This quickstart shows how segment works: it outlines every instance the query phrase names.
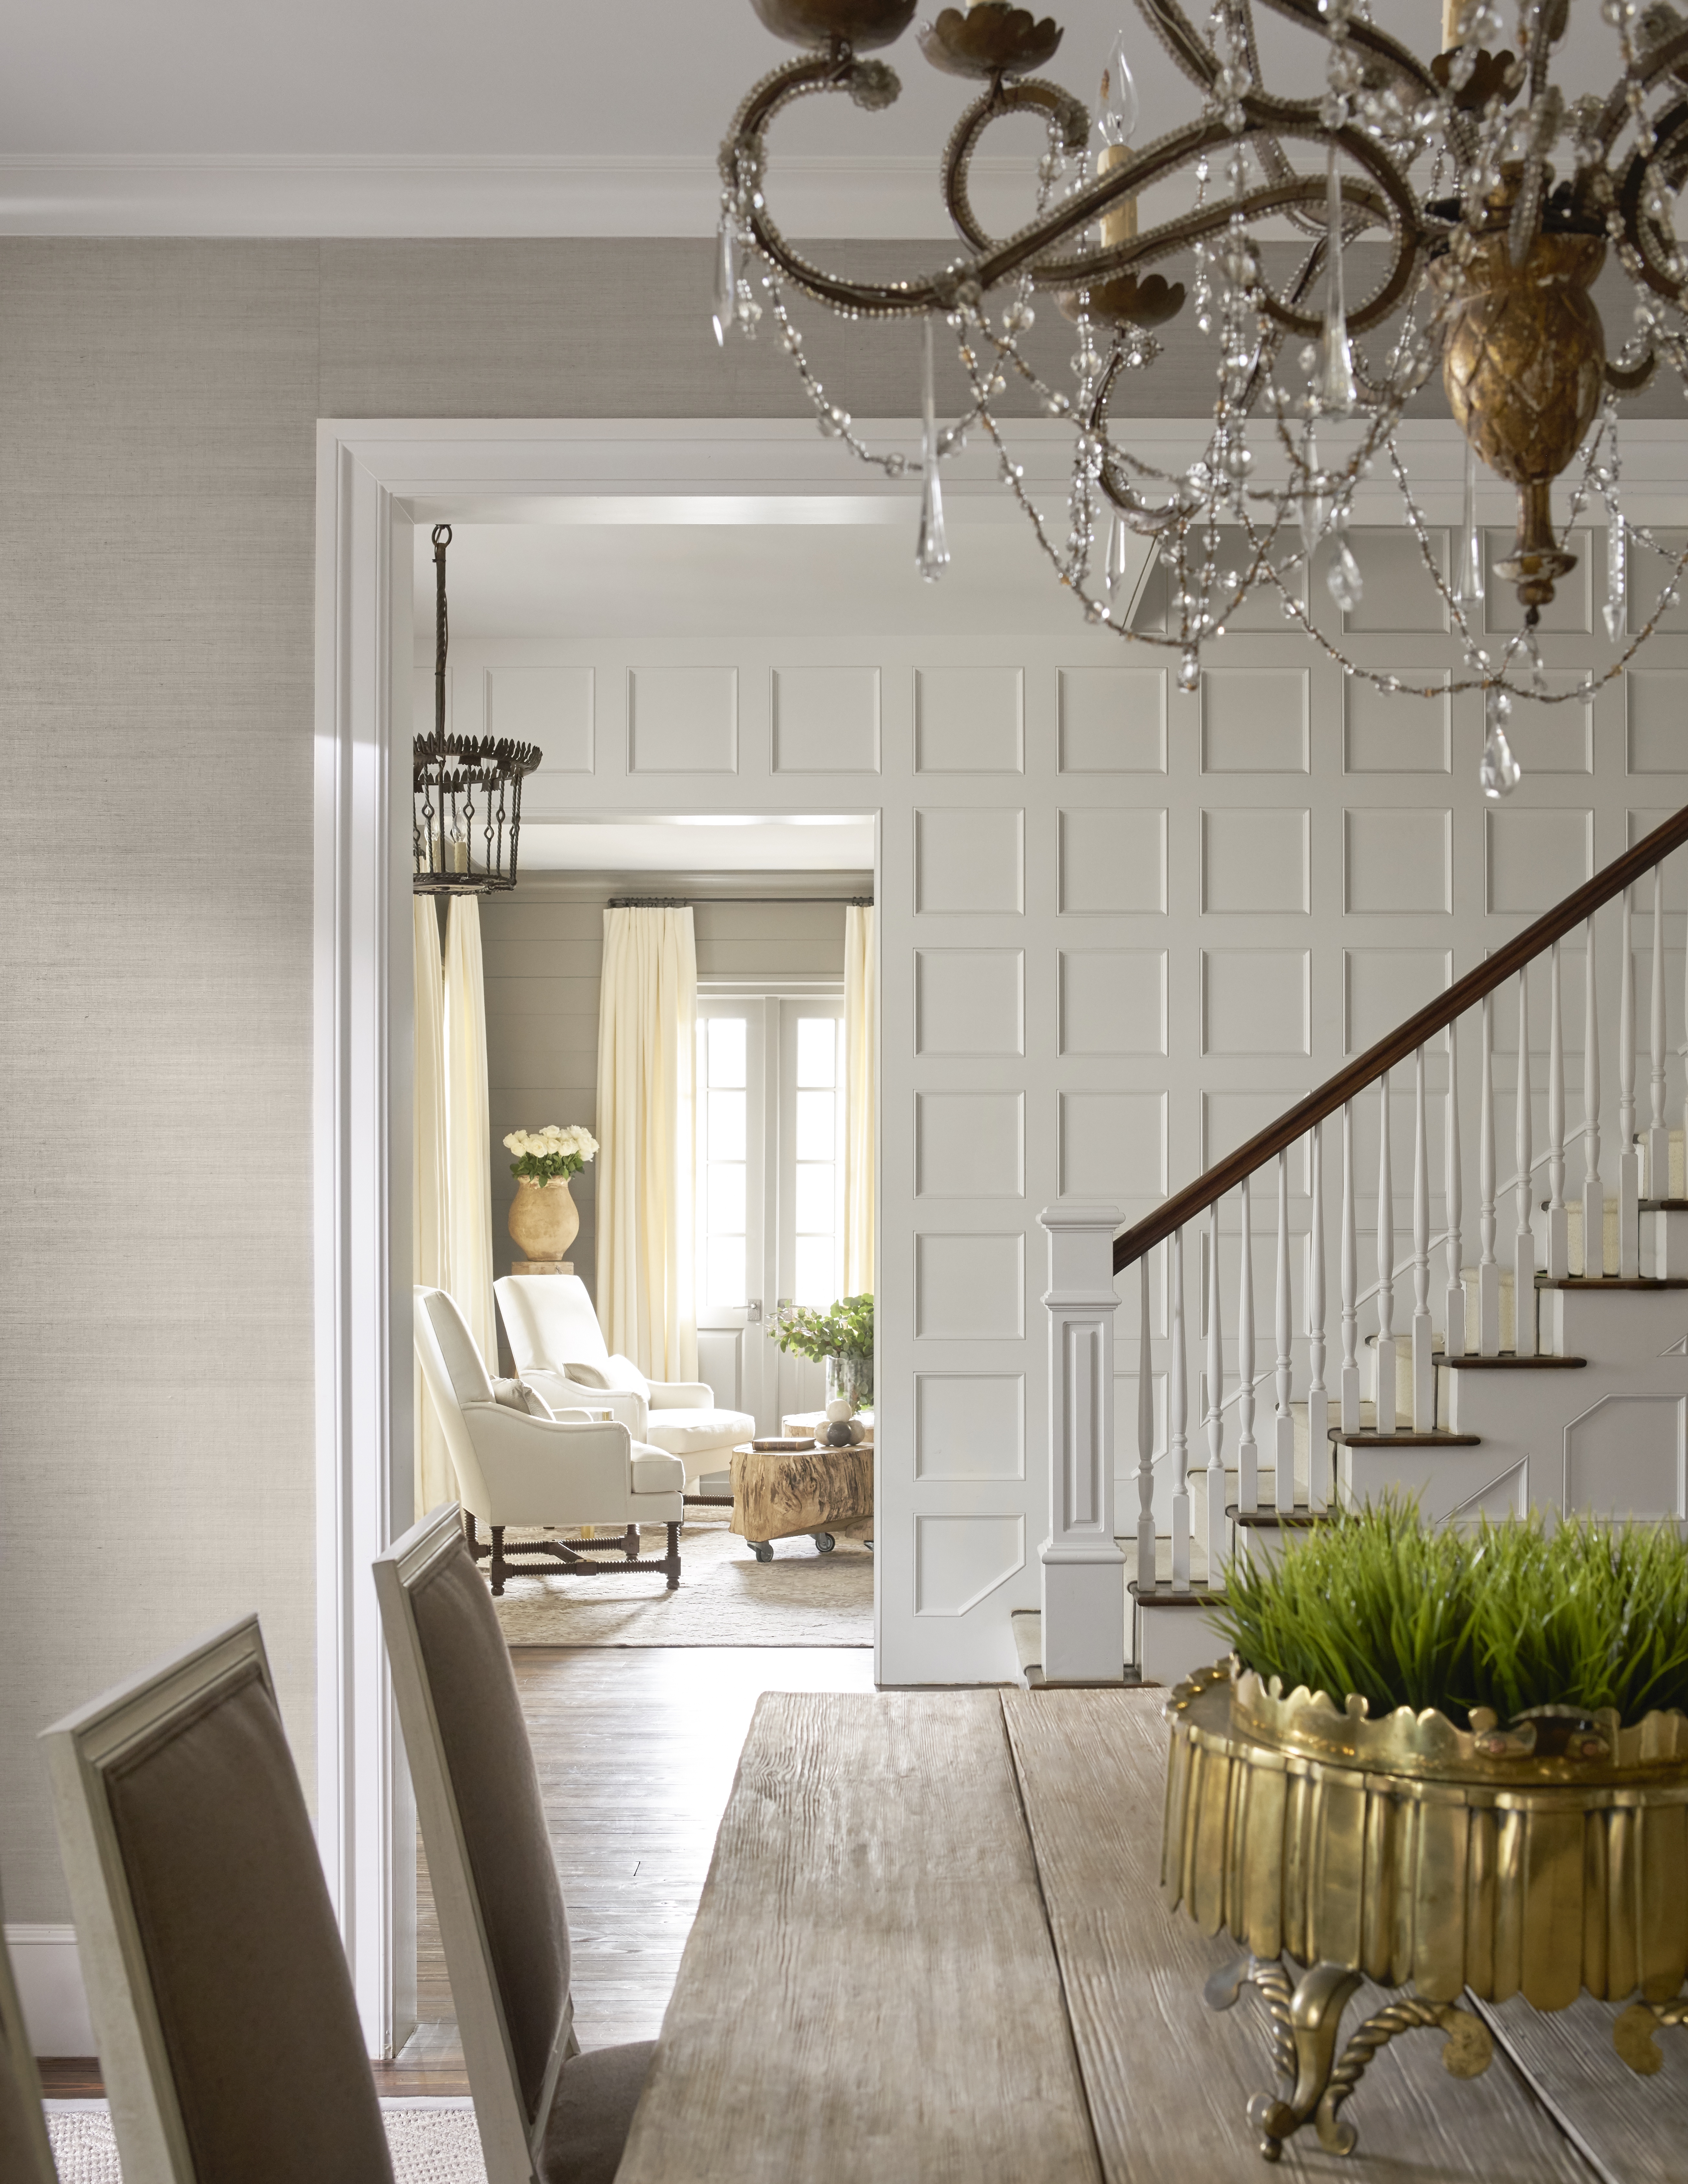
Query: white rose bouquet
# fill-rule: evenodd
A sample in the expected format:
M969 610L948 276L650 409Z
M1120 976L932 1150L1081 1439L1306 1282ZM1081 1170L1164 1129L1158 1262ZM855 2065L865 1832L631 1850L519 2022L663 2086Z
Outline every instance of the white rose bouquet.
M538 1131L515 1130L504 1139L504 1147L516 1156L510 1164L510 1173L519 1178L530 1178L542 1186L557 1177L566 1178L579 1172L596 1154L599 1142L582 1126L549 1125Z

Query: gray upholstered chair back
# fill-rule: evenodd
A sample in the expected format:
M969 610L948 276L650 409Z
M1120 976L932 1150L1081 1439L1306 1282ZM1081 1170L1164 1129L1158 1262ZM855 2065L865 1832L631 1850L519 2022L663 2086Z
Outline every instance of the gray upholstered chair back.
M0 1937L0 2177L8 2184L56 2184L56 2172L45 2126L41 2086L6 1947ZM0 1908L0 1936L3 1936L3 1910Z
M432 1513L373 1565L428 1864L490 2179L525 2176L545 2126L563 2062L574 2052L568 1929L535 1767L509 1654L487 1587L463 1540L457 1510L449 1505Z
M392 2184L391 2161L348 1968L255 1618L246 1618L81 1710L45 1732L75 1918L125 2184Z

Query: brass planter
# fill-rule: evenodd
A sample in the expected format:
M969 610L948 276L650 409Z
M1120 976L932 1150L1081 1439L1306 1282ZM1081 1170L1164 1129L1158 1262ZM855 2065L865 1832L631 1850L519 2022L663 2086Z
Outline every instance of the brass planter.
M1449 2036L1443 2059L1455 2075L1477 2075L1490 2059L1487 2026L1457 2003L1463 1992L1497 2003L1519 1993L1540 2009L1564 2008L1584 1990L1611 2002L1641 1994L1613 2026L1618 2052L1635 2070L1657 2069L1657 2028L1688 2020L1688 1998L1676 1999L1688 1974L1688 1717L1657 1713L1621 1730L1615 1718L1546 1710L1506 1730L1482 1715L1464 1732L1438 1712L1401 1710L1374 1722L1356 1696L1340 1712L1323 1694L1282 1693L1233 1663L1201 1672L1173 1692L1162 1885L1208 1935L1228 1931L1249 1954L1208 1986L1209 2003L1227 2007L1249 1983L1261 1988L1278 2028L1277 2059L1294 2092L1255 2098L1249 2112L1267 2159L1278 2159L1284 2139L1310 2120L1332 2152L1351 2151L1356 2133L1338 2113L1378 2047L1413 2025L1439 2025ZM1339 2059L1334 2050L1342 2011L1362 1977L1412 1991L1356 2030Z

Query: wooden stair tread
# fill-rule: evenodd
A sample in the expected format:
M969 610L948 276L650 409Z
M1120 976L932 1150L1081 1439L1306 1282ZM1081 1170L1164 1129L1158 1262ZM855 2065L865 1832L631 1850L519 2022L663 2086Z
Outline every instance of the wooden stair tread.
M1643 1197L1637 1201L1639 1212L1688 1212L1688 1198L1655 1198Z
M1584 1357L1547 1354L1519 1356L1515 1353L1503 1353L1490 1357L1467 1355L1447 1357L1438 1352L1434 1361L1436 1366L1451 1370L1469 1369L1527 1370L1535 1368L1579 1369L1587 1367L1588 1360Z
M1591 1290L1668 1290L1688 1289L1688 1278L1657 1278L1608 1276L1553 1278L1537 1274L1537 1289Z
M1231 1521L1252 1528L1309 1529L1319 1521L1319 1514L1303 1507L1290 1512L1281 1512L1269 1507L1243 1511L1237 1504L1227 1505L1226 1514Z
M1386 1434L1368 1428L1345 1431L1339 1427L1329 1429L1329 1440L1340 1445L1351 1446L1479 1446L1481 1442L1481 1436L1440 1429L1417 1431L1407 1428Z
M1201 1588L1177 1589L1169 1583L1158 1583L1151 1589L1141 1589L1137 1580L1132 1579L1128 1585L1128 1593L1144 1607L1208 1607L1224 1604L1226 1596L1223 1591Z

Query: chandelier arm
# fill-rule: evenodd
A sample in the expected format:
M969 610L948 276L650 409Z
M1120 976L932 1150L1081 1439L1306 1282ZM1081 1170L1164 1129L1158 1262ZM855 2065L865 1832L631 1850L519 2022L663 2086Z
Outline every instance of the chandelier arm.
M753 86L738 108L720 150L719 164L724 183L731 189L738 184L737 159L741 148L751 143L759 153L771 120L787 105L800 97L829 90L849 90L858 64L848 48L823 53L806 53L783 64ZM893 87L886 104L900 95L900 85L894 72L877 64Z
M1688 101L1678 101L1656 123L1654 148L1646 153L1637 148L1627 164L1616 193L1626 237L1637 253L1647 285L1657 293L1679 305L1684 302L1683 283L1673 277L1657 251L1657 228L1643 214L1643 200L1649 177L1656 170L1674 192L1682 163L1688 155Z
M1398 75L1409 81L1427 98L1440 101L1443 92L1428 68L1408 48L1363 20L1357 12L1348 16L1345 41L1387 64ZM1264 0L1264 4L1320 36L1325 36L1325 19L1315 0Z
M1532 127L1508 229L1507 254L1513 265L1521 267L1528 257L1540 229L1547 148L1540 127ZM1555 41L1551 27L1557 13L1550 5L1537 5L1524 58L1527 82L1528 114L1539 115L1546 84L1551 47ZM1563 8L1557 11L1558 34L1563 35L1566 16Z
M961 114L944 149L940 182L946 209L964 239L978 253L989 252L995 244L979 223L972 206L967 179L972 160L986 129L995 119L1028 109L1044 112L1052 125L1060 128L1064 148L1071 153L1082 150L1089 132L1089 114L1079 101L1057 86L1039 78L1007 84L997 78L986 92Z
M1683 28L1649 48L1646 58L1633 73L1626 70L1609 94L1593 137L1603 153L1609 153L1630 113L1629 90L1633 81L1645 92L1652 87L1661 75L1669 73L1688 55L1688 27Z
M1160 40L1171 58L1205 95L1211 94L1218 68L1211 50L1175 0L1138 0L1139 11Z

